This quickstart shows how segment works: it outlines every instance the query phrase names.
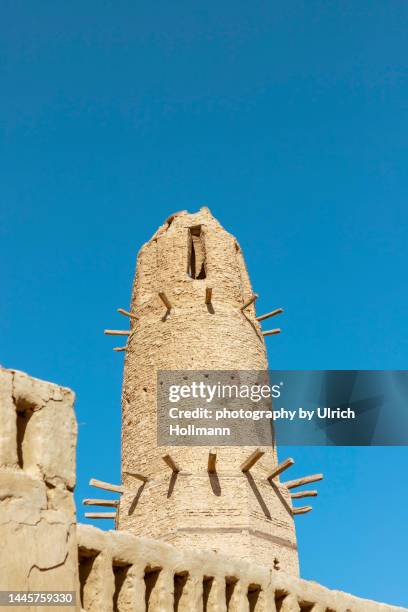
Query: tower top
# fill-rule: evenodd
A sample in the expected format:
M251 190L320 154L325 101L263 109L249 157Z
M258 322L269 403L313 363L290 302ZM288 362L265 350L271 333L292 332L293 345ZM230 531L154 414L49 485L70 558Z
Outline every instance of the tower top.
M202 206L197 212L191 213L187 210L183 210L172 213L158 229L148 242L155 241L161 236L168 232L172 226L172 229L197 225L204 224L221 229L223 229L220 223L213 215L207 206Z

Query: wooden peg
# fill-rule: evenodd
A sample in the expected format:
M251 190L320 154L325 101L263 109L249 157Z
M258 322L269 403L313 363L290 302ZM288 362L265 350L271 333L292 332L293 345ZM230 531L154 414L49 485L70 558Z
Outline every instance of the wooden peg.
M111 507L117 507L119 504L119 500L96 499L95 499L84 499L82 503L85 505L91 505Z
M277 466L268 477L267 480L271 480L293 465L294 465L295 462L293 458L288 458Z
M242 311L246 309L247 308L259 298L259 295L255 293L252 296L241 308Z
M295 488L301 486L305 484L311 483L319 481L323 479L323 474L317 474L305 477L304 477L283 483L286 488L289 489Z
M171 310L171 304L168 299L165 293L163 292L159 292L159 296L162 301L168 310Z
M305 514L311 511L313 507L309 506L302 506L304 507L293 508L292 510L292 514L295 515Z
M129 336L130 332L131 331L119 330L115 330L105 329L104 332L105 335L122 336Z
M123 485L116 485L97 480L98 479L90 479L89 484L91 486L105 490L120 493L124 493L125 489Z
M162 456L163 461L167 464L174 473L178 473L180 472L180 468L171 456L172 455L167 454Z
M114 346L113 351L118 352L126 351L127 350L127 346L123 347L115 347Z
M132 319L137 320L138 320L138 317L135 315L121 308L119 308L118 307L117 312Z
M207 304L211 304L212 294L212 288L208 287L206 289L205 303Z
M240 468L243 473L248 472L259 459L264 455L264 451L262 451L258 448L241 464Z
M211 449L209 452L208 461L208 473L212 474L217 472L216 471L216 467L217 453L215 449Z
M85 517L91 519L115 519L117 515L116 516L116 512L108 512L104 513L92 512L88 512L90 513L85 513Z
M280 328L276 328L271 330L262 332L263 336L269 336L278 334L282 331L281 330Z
M305 490L307 491L303 491L292 493L290 493L290 497L294 499L297 499L309 497L316 497L319 493L315 490Z
M277 309L265 314L258 317L257 318L258 321L260 322L269 318L277 315L284 312L285 311L281 308L277 308Z

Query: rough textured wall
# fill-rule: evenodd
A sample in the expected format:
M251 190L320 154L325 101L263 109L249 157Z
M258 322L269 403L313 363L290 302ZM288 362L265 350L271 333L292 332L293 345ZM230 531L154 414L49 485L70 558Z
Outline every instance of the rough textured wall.
M241 307L253 294L241 251L236 239L222 228L207 209L203 208L196 214L179 213L168 220L139 252L130 311L140 318L132 321L125 362L122 404L122 480L127 491L122 495L119 513L119 528L165 540L184 547L207 548L272 566L275 558L281 567L294 574L299 573L295 533L288 492L278 484L274 487L265 479L277 462L275 448L264 448L265 454L246 477L240 470L240 465L254 448L222 447L218 449L216 475L209 475L207 471L208 447L156 447L156 376L159 369L263 370L268 368L264 340L252 305L242 312ZM164 464L162 455L169 450L182 470L176 477ZM173 308L168 313L158 293L165 293ZM212 305L205 304L206 287L212 288ZM136 472L149 478L144 485L135 476Z
M75 506L72 492L76 481L75 458L77 428L73 408L74 394L68 389L32 378L18 371L0 369L0 590L63 590L76 591L78 582ZM23 607L24 610L44 609L35 607Z
M126 532L104 532L88 525L78 525L78 537L80 561L81 601L86 612L112 612L112 607L119 612L243 612L402 612L404 609L359 598L339 591L329 590L314 582L307 582L282 571L270 570L261 566L211 552L177 549L169 545L146 538L138 538Z

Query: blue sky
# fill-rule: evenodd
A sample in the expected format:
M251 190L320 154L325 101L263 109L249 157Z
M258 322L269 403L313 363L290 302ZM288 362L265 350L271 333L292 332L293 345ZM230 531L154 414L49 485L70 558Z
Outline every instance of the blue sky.
M171 212L182 209L195 210L205 204L240 241L259 300L258 313L283 305L282 334L267 339L271 369L403 369L407 367L407 172L407 6L406 2L353 1L233 2L80 2L3 0L0 29L1 119L1 160L0 171L2 292L0 306L1 364L74 388L79 428L77 501L92 493L87 484L90 476L113 482L119 479L120 399L123 356L112 353L113 340L103 337L102 329L123 324L115 309L128 306L136 252ZM404 448L304 448L282 449L279 456L293 455L297 462L290 476L322 471L326 474L312 513L296 519L303 577L343 590L397 604L407 603L406 554L408 543L406 522L408 450Z

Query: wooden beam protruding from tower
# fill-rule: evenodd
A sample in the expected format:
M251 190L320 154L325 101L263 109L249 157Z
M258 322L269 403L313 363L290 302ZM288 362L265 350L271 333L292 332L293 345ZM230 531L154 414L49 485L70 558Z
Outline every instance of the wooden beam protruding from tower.
M249 471L255 464L264 454L264 451L262 451L258 448L241 464L240 468L243 473L245 473Z
M305 514L311 511L313 507L309 506L302 506L304 507L292 508L292 515L296 515Z
M245 303L244 304L241 308L242 311L246 309L247 308L259 298L259 295L255 293L254 293L250 299Z
M316 497L319 493L315 490L305 490L307 491L302 491L289 494L292 499L297 499L311 497Z
M323 474L316 474L314 475L308 476L297 479L283 483L286 488L289 489L295 488L301 486L305 484L311 483L319 481L323 479Z
M162 456L163 460L174 473L178 473L180 472L180 468L173 458L172 458L170 454L166 454Z
M276 328L271 330L262 332L263 336L268 336L275 335L281 333L281 329L280 328Z
M168 311L170 311L172 307L171 304L166 295L164 292L159 292L159 294L158 294L163 303L166 307Z
M212 296L212 289L211 287L207 287L206 289L205 302L207 304L211 304Z
M275 316L284 312L285 311L281 308L278 308L266 314L257 317L257 321L261 322L262 321L274 316Z
M91 519L116 519L117 514L115 513L117 512L104 512L106 513L100 512L102 513L96 512L88 512L90 513L85 513L85 517Z
M290 467L295 464L295 462L293 458L288 458L277 466L268 477L267 480L271 480L283 472Z
M121 352L126 351L128 347L126 346L122 347L115 347L114 346L113 351L117 352Z
M125 330L115 330L105 329L104 332L105 335L122 336L129 336L130 332L131 331Z
M123 485L116 485L97 480L92 478L89 482L89 485L94 487L113 492L120 493L120 494L124 493L125 489Z
M85 505L96 506L113 507L117 507L119 504L119 500L99 499L83 499L82 503Z
M138 317L134 314L121 308L119 308L118 307L117 312L132 319L137 320L138 320Z
M212 474L216 473L216 467L217 453L215 449L211 449L209 452L208 459L208 468L207 466L208 473Z

